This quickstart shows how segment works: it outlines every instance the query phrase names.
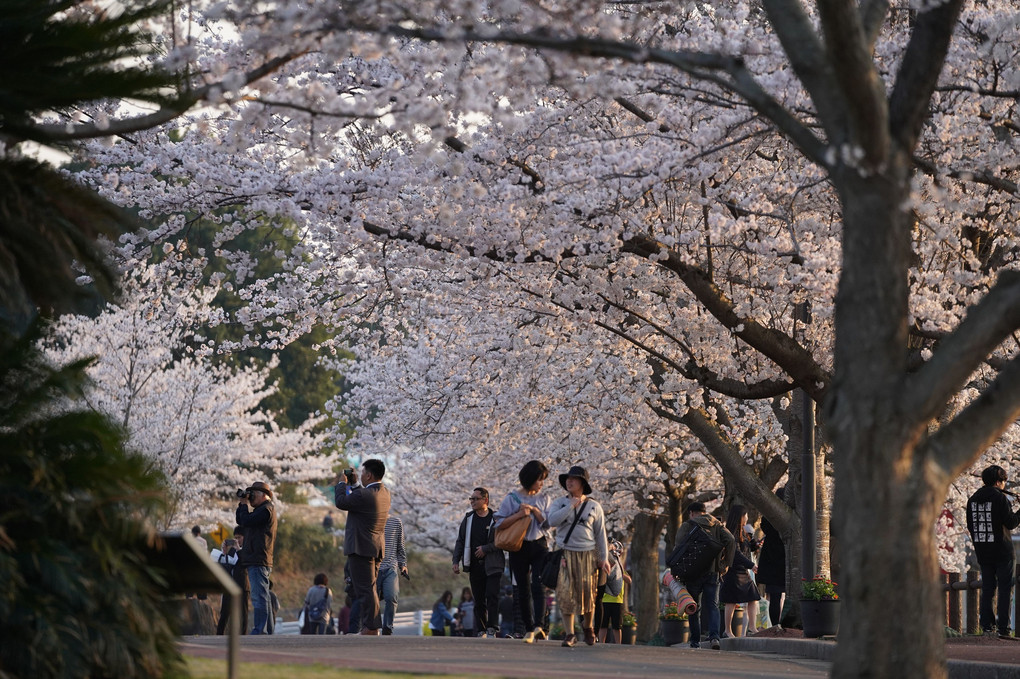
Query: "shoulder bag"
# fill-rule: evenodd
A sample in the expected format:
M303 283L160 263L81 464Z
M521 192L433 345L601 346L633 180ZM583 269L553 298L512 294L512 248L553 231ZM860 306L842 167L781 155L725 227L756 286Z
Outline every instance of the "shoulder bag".
M562 548L553 551L548 554L540 576L540 580L545 587L552 589L557 587L560 568L563 560L563 554L564 550ZM579 520L584 511L585 505L589 502L586 498L579 508L576 514L573 522L564 540L564 546L568 543L571 535Z
M505 522L496 527L494 538L494 545L498 549L510 552L518 552L522 547L525 536L530 526L531 521L530 516L519 519L508 525ZM516 494L512 494L515 500L522 504Z

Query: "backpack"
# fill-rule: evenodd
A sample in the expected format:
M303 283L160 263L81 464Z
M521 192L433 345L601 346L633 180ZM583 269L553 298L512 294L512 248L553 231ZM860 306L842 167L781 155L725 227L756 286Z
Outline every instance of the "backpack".
M673 576L677 581L684 582L695 580L708 572L712 567L715 560L723 548L723 544L715 539L698 524L694 522L692 530L676 545L666 562Z
M618 560L613 566L606 580L605 593L613 597L617 597L622 593L623 587L623 579L620 565Z
M232 553L223 553L221 552L217 560L220 566L225 570L227 574L233 577L235 566L237 562L231 564L229 559L236 556L236 550L232 550Z
M307 620L318 623L323 622L327 622L329 618L329 612L327 606L327 601L332 593L327 589L327 594L314 604L312 604L308 607Z

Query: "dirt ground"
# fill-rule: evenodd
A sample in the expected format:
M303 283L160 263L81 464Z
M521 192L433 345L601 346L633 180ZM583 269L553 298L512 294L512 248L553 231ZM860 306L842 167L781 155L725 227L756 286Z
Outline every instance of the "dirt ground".
M1014 637L1008 640L978 636L967 635L959 637L950 637L946 639L946 645L947 657L951 660L962 660L1009 664L1020 664L1020 638ZM798 629L786 629L778 626L757 632L756 637L779 638L803 638L803 632Z

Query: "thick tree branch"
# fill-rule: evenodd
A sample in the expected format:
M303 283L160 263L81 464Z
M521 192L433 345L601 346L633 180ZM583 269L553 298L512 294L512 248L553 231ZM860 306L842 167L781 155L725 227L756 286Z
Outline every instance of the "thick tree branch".
M820 120L826 131L830 144L839 144L843 142L847 131L846 104L839 90L835 87L836 79L812 21L805 13L800 0L762 0L770 22L786 53L795 72L814 102Z
M914 150L924 121L928 120L930 100L945 61L951 39L965 0L946 0L918 13L912 35L902 59L890 100L890 132L904 150Z
M879 34L888 12L890 4L887 0L863 0L860 4L860 9L861 23L866 41L868 53L873 52L875 43Z
M616 335L666 364L684 377L714 392L734 398L752 400L771 398L790 392L795 386L788 380L766 380L750 383L745 381L722 377L698 362L694 354L684 342L668 329L636 312L603 297L605 302L642 322L667 339L687 357L687 362L674 361L624 330L596 321L599 326Z
M973 372L999 344L1020 327L1020 272L1006 271L1001 273L995 286L971 309L956 330L939 343L931 360L921 369L907 379L904 391L904 410L913 421L926 422L935 417L943 408L951 395L959 391Z
M471 29L443 29L400 26L395 24L374 29L380 34L429 42L501 43L556 51L584 57L611 59L640 64L655 63L670 66L696 79L714 83L725 90L734 93L778 128L811 161L824 166L827 145L817 138L812 129L800 121L770 95L744 66L743 58L719 54L666 50L634 43L573 35L556 35L548 31L521 33L495 30L482 32ZM834 117L841 108L835 104L830 114ZM825 77L814 77L812 82L824 83ZM336 28L346 30L352 27L338 26Z
M926 446L932 460L942 468L949 478L955 478L964 472L986 448L994 443L1020 416L1020 356L1009 361L986 390L948 424L933 435Z
M705 446L711 456L721 467L728 484L737 490L742 497L761 512L782 534L797 528L799 520L790 507L777 497L773 492L751 469L741 456L737 448L722 429L714 422L705 410L690 407L682 416L670 409L653 403L648 404L660 416L686 426Z
M675 273L703 306L724 326L745 342L781 367L794 381L817 401L821 401L830 383L831 376L818 365L811 354L785 333L765 326L752 319L744 318L737 314L735 305L717 285L699 268L687 263L653 239L640 235L636 235L625 241L621 250L651 260L651 255L667 251L668 257L657 261L658 265Z
M879 76L856 2L845 0L819 0L817 4L829 59L834 75L841 88L853 130L852 138L863 149L867 167L878 167L884 163L889 150L888 113L884 84Z

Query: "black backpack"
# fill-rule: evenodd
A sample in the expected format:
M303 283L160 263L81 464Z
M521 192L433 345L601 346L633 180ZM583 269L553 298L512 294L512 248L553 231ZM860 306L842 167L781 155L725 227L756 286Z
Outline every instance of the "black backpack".
M233 564L229 563L228 558L236 555L236 550L232 548L230 553L221 553L218 559L219 565L225 570L227 574L233 577L236 562Z
M667 559L666 563L675 579L681 582L693 581L707 573L712 567L715 560L723 548L723 544L715 539L698 524L694 523L692 529L674 549Z

